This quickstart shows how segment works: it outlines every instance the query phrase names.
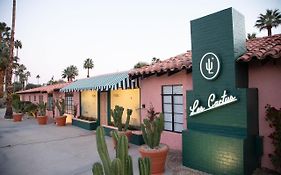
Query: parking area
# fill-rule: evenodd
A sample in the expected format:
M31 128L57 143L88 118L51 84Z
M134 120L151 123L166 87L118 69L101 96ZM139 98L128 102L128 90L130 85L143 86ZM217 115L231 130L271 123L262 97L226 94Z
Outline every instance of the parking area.
M89 131L70 125L63 127L58 127L54 124L52 119L49 119L49 123L46 125L38 125L36 120L25 116L23 122L14 122L4 119L4 109L0 109L0 174L7 175L15 175L19 174L24 175L34 175L38 174L43 175L92 175L91 168L94 162L100 161L96 148L95 131ZM166 163L166 170L165 174L201 174L199 172L185 168L181 166L181 153L176 151L171 150ZM133 159L134 174L138 174L137 158L139 157L138 146L131 144L130 146L129 153ZM112 141L110 137L106 137L106 141L108 145L109 152L112 158L114 158L115 152L112 145Z

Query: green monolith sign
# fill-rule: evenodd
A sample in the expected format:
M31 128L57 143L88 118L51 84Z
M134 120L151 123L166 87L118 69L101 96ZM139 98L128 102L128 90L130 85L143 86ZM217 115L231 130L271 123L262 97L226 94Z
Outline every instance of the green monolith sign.
M258 136L258 124L257 89L247 89L248 81L247 66L236 62L238 57L245 53L246 49L246 43L244 21L244 17L232 8L230 8L219 12L191 21L192 55L192 65L193 91L187 91L187 130L182 133L183 145L183 165L189 167L214 174L251 174L256 167L260 165L259 156L256 150L256 144Z

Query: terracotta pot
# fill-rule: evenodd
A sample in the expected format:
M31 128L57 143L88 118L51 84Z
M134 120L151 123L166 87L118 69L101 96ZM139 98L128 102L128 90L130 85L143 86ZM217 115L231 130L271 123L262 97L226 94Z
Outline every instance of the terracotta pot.
M128 143L130 140L130 138L132 134L132 131L128 130L126 131L117 131L119 136L123 135L127 135L126 136L128 139ZM114 138L113 136L112 138L114 146L114 148L116 148L117 142ZM129 145L128 146L129 148Z
M39 125L46 125L48 120L48 117L46 116L37 116L37 120Z
M21 113L13 113L13 120L14 122L18 122L22 121L23 114Z
M160 174L164 173L165 169L165 165L167 154L169 149L167 145L163 144L160 144L159 148L155 149L152 149L145 145L140 146L139 151L142 157L146 157L150 158L151 162L151 173L154 174Z
M66 122L66 116L60 116L55 118L57 126L65 126Z

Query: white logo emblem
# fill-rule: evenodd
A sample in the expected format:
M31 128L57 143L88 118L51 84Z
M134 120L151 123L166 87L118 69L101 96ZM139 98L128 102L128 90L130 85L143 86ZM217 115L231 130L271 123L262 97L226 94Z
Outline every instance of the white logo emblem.
M217 77L220 70L220 62L218 58L214 53L210 52L208 52L201 58L200 65L200 72L203 77L208 80L212 80L216 78Z

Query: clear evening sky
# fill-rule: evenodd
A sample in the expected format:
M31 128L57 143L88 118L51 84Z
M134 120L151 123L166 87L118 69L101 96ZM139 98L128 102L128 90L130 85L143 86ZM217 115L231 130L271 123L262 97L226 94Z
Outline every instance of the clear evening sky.
M257 33L258 37L267 35L267 31L261 32L253 26L257 18L260 13L265 13L266 9L277 9L281 10L281 0L196 0L192 1L184 0L81 0L17 0L16 29L16 39L22 40L23 48L19 52L20 62L26 65L31 74L28 82L37 83L36 77L37 73L41 76L40 83L46 83L53 75L56 80L61 78L62 71L69 65L76 65L79 70L79 76L76 78L86 78L86 71L83 67L83 63L86 58L92 58L95 65L94 69L90 71L90 76L101 74L127 70L131 69L136 62L141 61L150 62L153 57L164 59L180 54L191 49L190 25L189 21L229 7L233 7L245 16L246 30L247 33ZM11 27L12 5L12 0L0 0L0 22L5 22ZM273 34L281 33L281 26L272 30Z

